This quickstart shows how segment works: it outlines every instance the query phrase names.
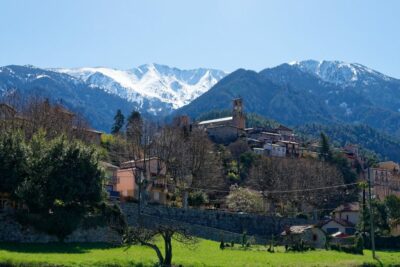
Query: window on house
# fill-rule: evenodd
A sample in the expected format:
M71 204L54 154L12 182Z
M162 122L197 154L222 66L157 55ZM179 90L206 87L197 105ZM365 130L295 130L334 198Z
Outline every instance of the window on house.
M159 201L160 198L159 193L160 192L154 192L153 197L154 201Z
M356 230L355 229L355 228L350 227L345 229L345 233L349 235L354 235Z
M326 231L328 234L333 234L339 231L339 228L335 228L334 227L330 228L327 228Z
M318 237L316 234L313 234L313 241L317 241Z

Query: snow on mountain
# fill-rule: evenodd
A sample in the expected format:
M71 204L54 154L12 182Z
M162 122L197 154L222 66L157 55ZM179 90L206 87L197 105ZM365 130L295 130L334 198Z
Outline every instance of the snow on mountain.
M129 101L141 104L146 100L166 103L174 109L184 106L208 90L227 74L223 71L211 69L204 69L202 68L190 70L183 70L163 65L155 64L148 64L127 70L120 70L102 67L66 69L67 68L51 69L54 71L71 75L83 81L90 86L101 88L109 93L115 94ZM148 110L156 115L158 110Z
M348 63L340 61L326 61L306 60L304 61L298 61L290 62L289 65L295 66L304 71L315 75L325 81L338 85L345 86L349 85L353 85L359 82L366 84L372 83L377 81L381 81L382 79L388 81L393 79L383 74L369 68L363 65L356 63Z

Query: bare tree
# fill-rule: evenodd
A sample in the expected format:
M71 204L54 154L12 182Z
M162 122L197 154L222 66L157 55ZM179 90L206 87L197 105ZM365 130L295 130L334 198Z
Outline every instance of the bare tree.
M76 138L90 143L90 139L87 139L87 131L89 127L85 120L80 116L70 111L59 103L51 103L49 100L36 95L30 96L26 98L21 98L17 92L6 96L0 101L13 110L8 116L7 121L7 127L13 130L22 130L24 133L26 138L29 139L40 130L45 132L47 137L51 139L62 134L71 139Z
M127 244L138 244L152 248L155 251L158 258L159 266L163 266L167 267L171 266L173 256L172 241L175 240L185 245L189 246L193 246L197 243L197 239L189 234L185 227L182 227L179 223L173 222L174 223L158 224L154 225L150 227L146 227L140 226L133 228L129 228L124 236L124 242ZM164 255L158 246L155 241L158 236L161 236L164 242Z
M221 169L221 165L220 160L215 150L213 145L204 131L200 129L193 129L190 133L179 127L173 127L167 126L162 129L156 140L156 149L159 156L165 163L167 167L167 172L175 186L179 189L182 194L182 204L184 208L188 208L188 195L193 187L214 187L222 182Z
M326 208L335 204L345 192L342 188L330 188L318 190L309 190L312 184L312 188L322 188L344 184L343 176L336 167L328 163L315 160L305 159L271 158L261 157L256 160L251 169L247 184L252 188L263 191L264 200L269 203L270 212L275 212L276 206L280 207L280 213L302 211L308 206L310 210L313 208Z

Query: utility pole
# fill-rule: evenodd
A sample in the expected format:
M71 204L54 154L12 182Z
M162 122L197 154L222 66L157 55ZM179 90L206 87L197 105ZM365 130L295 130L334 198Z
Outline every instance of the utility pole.
M362 217L363 221L363 234L365 234L366 230L365 213L366 215L365 209L366 211L366 187L364 183L362 186L363 193L362 198L362 203L363 219Z
M143 172L140 168L138 172L136 172L135 181L135 182L138 186L138 220L140 224L141 211L142 201L142 187L145 183L145 179L143 173Z
M372 253L373 259L376 259L375 248L375 242L374 229L373 218L372 203L371 205L372 200L371 193L371 182L370 169L368 166L368 179L369 201L370 219L370 227L371 239L371 243Z

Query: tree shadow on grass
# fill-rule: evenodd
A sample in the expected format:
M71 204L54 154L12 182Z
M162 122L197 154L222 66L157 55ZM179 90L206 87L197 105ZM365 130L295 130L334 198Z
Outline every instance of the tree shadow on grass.
M36 243L32 243L26 244L28 243L0 243L0 250L11 251L9 252L30 253L54 253L71 254L75 254L86 253L93 249L104 249L116 247L109 244L103 243Z

